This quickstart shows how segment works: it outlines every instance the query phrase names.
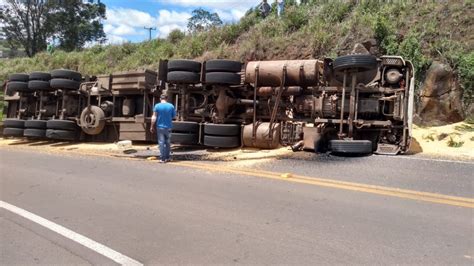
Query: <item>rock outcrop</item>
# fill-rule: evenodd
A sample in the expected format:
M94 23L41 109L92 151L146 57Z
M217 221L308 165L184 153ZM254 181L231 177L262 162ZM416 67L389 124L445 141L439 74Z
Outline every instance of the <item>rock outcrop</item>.
M463 121L464 117L462 99L463 95L463 91L458 81L454 72L450 66L439 62L433 62L428 70L420 95L420 102L416 121L420 124L430 126L436 126Z

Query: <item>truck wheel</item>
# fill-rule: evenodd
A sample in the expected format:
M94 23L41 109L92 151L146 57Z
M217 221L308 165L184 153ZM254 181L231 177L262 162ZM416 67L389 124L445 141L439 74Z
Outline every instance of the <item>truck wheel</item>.
M51 71L51 75L52 79L66 79L73 80L77 82L81 82L82 81L82 77L81 73L70 70L62 69L59 69Z
M4 128L3 131L3 136L8 137L23 137L23 135L24 129L20 128Z
M348 154L368 154L372 153L372 142L368 140L331 140L330 143L330 148L333 153Z
M47 127L48 129L61 130L72 130L76 131L78 128L78 127L75 121L65 120L48 120L47 123Z
M28 128L26 129L25 129L23 134L25 137L32 138L45 138L46 136L46 129L40 129Z
M240 136L241 128L241 126L236 124L205 124L204 127L204 134L208 135L227 136Z
M35 80L40 81L49 81L51 79L51 75L50 73L40 72L33 72L29 74L29 80L31 81Z
M373 69L377 67L377 58L371 55L345 55L347 56L343 56L336 58L333 62L333 69L336 71L342 71L351 69L355 69L361 71L365 71Z
M73 80L61 78L53 78L55 79L51 79L50 84L51 88L56 89L74 90L78 90L80 86L80 82Z
M37 80L32 80L28 82L28 87L29 89L34 91L37 90L51 90L50 82L49 81Z
M47 130L46 131L46 137L50 139L59 140L67 140L72 141L77 140L78 136L77 131L63 130L49 129Z
M205 67L206 73L213 72L230 72L234 73L243 71L242 70L242 63L238 61L224 60L207 60L206 63Z
M99 107L97 106L90 106L90 108L87 107L83 109L83 110L80 117L80 124L82 129L86 134L91 135L96 135L100 134L103 130L106 124L104 111Z
M28 74L18 73L16 74L10 74L8 78L8 79L11 83L13 81L22 82L28 82L29 80L29 76Z
M233 85L239 85L241 84L241 80L242 78L240 74L224 72L212 72L206 74L206 78L205 82L208 84L214 84Z
M17 119L6 119L3 121L5 129L6 128L24 128L25 126L25 120Z
M168 61L168 72L180 71L193 72L197 73L201 72L201 63L196 61L188 60L172 60Z
M7 89L10 91L27 92L33 92L28 87L28 83L26 82L15 81L11 81L7 83Z
M198 133L199 131L199 123L195 122L181 121L174 121L172 127L172 132L178 132L185 133L183 132L192 133Z
M224 148L233 148L240 147L240 136L213 136L205 135L204 138L204 145L209 147Z
M168 83L185 84L195 84L200 82L200 74L194 72L184 71L172 71L174 72L169 72L167 76Z
M47 121L45 120L26 120L24 124L25 129L26 128L33 129L46 129L47 127Z
M199 143L199 139L198 134L186 133L171 133L171 143L177 144L190 145L196 145Z

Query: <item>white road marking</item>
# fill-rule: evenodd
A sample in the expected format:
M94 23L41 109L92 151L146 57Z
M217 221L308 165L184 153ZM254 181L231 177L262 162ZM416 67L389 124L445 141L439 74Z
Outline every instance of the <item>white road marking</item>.
M474 164L474 162L466 161L460 161L444 159L426 158L414 157L410 156L398 155L397 156L393 156L393 158L398 159L402 159L419 160L426 161L445 162L452 163L467 164Z
M64 227L34 214L25 210L0 200L0 207L25 218L61 235L82 245L112 260L122 265L138 266L143 264L118 252L107 247L91 239L70 230Z

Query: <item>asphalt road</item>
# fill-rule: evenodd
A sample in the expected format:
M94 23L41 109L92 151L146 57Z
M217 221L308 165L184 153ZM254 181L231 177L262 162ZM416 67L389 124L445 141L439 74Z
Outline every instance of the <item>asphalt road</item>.
M379 194L370 190L330 187L309 182L300 183L290 180L269 178L262 170L342 181L435 193L472 199L474 192L473 172L474 164L418 159L375 156L359 158L317 157L295 160L289 158L258 165L252 173L227 170L224 162L203 162L207 167L196 167L179 163L162 165L155 162L88 156L57 155L8 149L0 151L0 200L38 215L144 264L431 264L474 264L474 208L413 199L408 197ZM0 264L116 264L113 260L70 239L6 209L0 208Z

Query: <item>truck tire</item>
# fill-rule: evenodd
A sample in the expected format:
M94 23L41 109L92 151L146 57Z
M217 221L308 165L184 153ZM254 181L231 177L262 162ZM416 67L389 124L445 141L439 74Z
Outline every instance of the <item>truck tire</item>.
M7 119L3 121L5 129L6 128L24 128L25 126L25 120L17 119Z
M209 147L224 148L233 148L240 147L240 136L213 136L205 135L204 138L204 145Z
M201 63L196 61L190 60L171 60L169 61L168 62L168 72L181 71L189 72L193 72L197 73L201 72Z
M81 73L75 71L64 69L59 69L51 71L51 75L52 79L66 79L73 80L77 82L81 82L82 81L82 77Z
M7 128L7 127L3 129L3 136L6 137L23 137L24 128Z
M10 74L8 77L8 81L13 82L11 81L24 82L28 82L29 80L29 76L30 75L21 73L18 73L14 74Z
M177 144L190 145L196 145L199 143L199 139L198 134L186 133L171 133L171 143Z
M30 129L46 129L47 127L47 121L45 120L26 120L24 124L24 127Z
M28 83L26 82L15 81L11 81L7 83L7 90L14 92L16 91L21 92L34 92L28 88Z
M78 90L80 86L80 82L73 80L61 78L55 78L50 80L50 84L51 88L56 89L74 90Z
M40 129L28 128L24 130L23 136L29 138L45 138L46 136L46 129Z
M29 74L29 81L37 80L40 81L49 81L51 79L51 75L50 73L40 72L33 72Z
M241 80L242 78L240 74L224 72L212 72L206 74L206 78L205 83L210 84L234 85L239 85L241 84Z
M59 140L64 140L73 141L78 139L78 135L77 131L65 130L48 129L47 131L46 129L46 137L50 139Z
M204 133L205 135L226 136L240 136L241 128L241 126L236 124L205 124L204 127Z
M181 84L193 84L200 83L200 74L198 73L186 71L174 71L168 73L167 78L168 82L174 84L172 83Z
M373 149L373 146L371 141L367 140L331 140L330 143L330 148L333 153L348 154L368 154L372 153Z
M78 127L75 121L67 120L48 120L47 123L47 127L48 129L61 130L71 130L75 131L79 128Z
M90 106L90 108L87 107L83 109L83 110L80 116L80 124L82 129L86 134L91 135L96 135L100 134L103 130L106 124L104 111L99 107L97 106Z
M242 70L242 63L238 61L225 60L221 60L220 59L216 60L210 60L206 61L205 69L206 73L213 72L229 72L234 73L241 72Z
M37 80L32 80L28 82L28 88L33 91L40 90L51 90L50 82L49 81Z
M172 132L191 133L198 133L199 131L199 123L195 122L181 121L173 121L172 130Z
M346 70L353 69L361 71L365 71L373 69L377 67L377 60L375 56L369 55L345 55L347 56L343 56L336 58L333 62L333 69L336 71L342 71Z

